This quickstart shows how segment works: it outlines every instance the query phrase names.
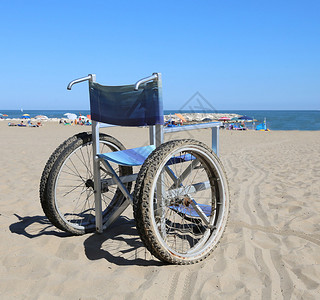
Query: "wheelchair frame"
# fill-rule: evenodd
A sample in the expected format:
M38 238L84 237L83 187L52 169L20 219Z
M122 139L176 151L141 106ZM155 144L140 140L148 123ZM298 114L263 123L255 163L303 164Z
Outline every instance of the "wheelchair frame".
M119 160L114 160L114 154L126 154L125 150L117 149L123 145L118 140L111 153L100 153L100 128L115 126L92 119L92 150L93 180L89 179L85 182L87 188L92 188L94 196L95 226L96 231L100 233L114 222L130 204L133 204L137 228L142 240L151 253L161 260L172 263L185 264L197 262L209 255L219 241L226 226L229 207L229 200L228 185L224 170L218 157L219 132L220 122L215 122L166 128L161 124L149 125L149 134L150 146L142 147L130 150L142 157L138 164L131 163L127 164ZM48 161L41 179L40 190L40 197L42 206L50 221L60 229L68 231L68 227L60 224L68 221L62 216L56 201L56 187L61 171L70 155L78 149L75 142L70 138L58 147ZM177 132L211 127L212 151L200 142L193 140L178 140L164 143L164 133ZM184 250L172 250L166 237L171 231L179 231L178 238L183 236L182 246L186 242L195 244L184 254ZM138 91L140 85L156 80L157 100L162 102L162 81L161 72L153 74L136 82L134 89ZM102 195L109 187L114 185L118 186L114 198L117 205L109 210L107 205L105 216L102 207ZM132 166L142 165L139 174L132 174L118 175L111 165L110 160L120 166ZM189 183L186 187L182 183L192 172L198 169L204 170L206 181L194 183ZM209 190L211 205L204 205L196 202L191 194ZM148 197L144 194L147 188L142 184L144 174L140 174L142 169L146 172L155 172L153 181L147 183L151 191ZM67 86L70 91L73 85L85 81L89 81L89 86L96 82L96 74L89 75L72 81ZM175 217L168 226L168 211L182 218L182 227L178 230ZM170 168L186 162L191 162L179 176ZM125 185L136 180L135 201ZM118 203L117 196L118 189L126 199ZM168 191L164 186L164 175L170 179ZM111 178L101 178L101 167ZM152 162L158 156L163 157L164 161ZM153 170L147 167L150 163L154 165ZM142 206L151 205L146 211ZM68 150L70 143L73 148ZM80 233L71 231L74 235ZM147 226L142 222L147 222Z
M102 123L96 121L92 121L93 145L94 182L96 183L94 187L95 191L96 226L96 231L101 233L115 221L124 211L130 204L133 205L132 195L131 195L123 184L123 180L127 180L126 176L119 178L109 163L105 160L99 157L100 152L99 149L99 129L107 127L111 125ZM126 197L126 201L110 216L107 222L103 224L102 216L101 193L100 163L102 163L113 176L116 183ZM164 138L164 133L175 132L207 128L212 128L212 149L218 156L219 132L219 127L223 124L220 122L213 122L205 124L199 124L186 126L166 128L162 125L157 125L149 126L149 133L150 145L160 146L163 142ZM140 80L135 83L135 90L138 90L140 85L153 80L157 80L158 84L158 90L160 101L162 101L162 73L154 73L153 75ZM89 74L88 76L71 81L68 85L67 89L70 90L74 84L86 81L96 82L96 74ZM135 181L137 175L135 173L135 176L130 178L130 180Z

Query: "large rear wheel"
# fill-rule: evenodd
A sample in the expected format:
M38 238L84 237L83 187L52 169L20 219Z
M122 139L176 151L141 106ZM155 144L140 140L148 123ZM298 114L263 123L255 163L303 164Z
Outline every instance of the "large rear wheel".
M134 214L138 231L145 245L154 256L165 262L180 264L188 264L195 263L204 259L211 253L221 238L227 223L229 208L229 195L227 179L224 170L220 161L213 151L201 142L186 139L167 142L156 149L145 161L138 175L134 195Z
M74 136L59 146L49 159L42 176L40 188L40 197L43 210L48 218L54 225L60 229L75 235L79 235L96 230L95 229L94 188L93 167L92 138L92 134L83 132ZM106 222L110 213L117 207L121 205L125 198L115 185L109 186L107 183L110 176L102 166L100 170L102 183L101 188L102 192L101 196L103 216L103 222ZM124 150L125 148L119 141L112 137L105 134L100 134L100 153L106 153L112 151ZM132 174L132 168L128 167L112 165L119 177ZM127 183L126 186L130 192L131 187L131 183Z

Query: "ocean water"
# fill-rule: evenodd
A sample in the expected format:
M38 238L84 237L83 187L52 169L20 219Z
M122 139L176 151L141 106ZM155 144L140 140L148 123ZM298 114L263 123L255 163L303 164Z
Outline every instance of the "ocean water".
M224 110L218 111L211 111L218 113L233 113L241 115L245 115L251 117L256 120L255 124L257 125L263 122L266 117L267 127L271 130L299 130L303 131L314 130L320 130L320 110ZM178 111L171 111L171 110L166 113L175 113ZM187 113L191 111L189 111L181 111ZM211 112L209 111L201 111L204 112Z
M235 113L241 115L246 115L257 120L256 125L257 125L263 122L266 117L267 127L271 130L320 130L320 110L248 110L232 110L210 111L167 110L163 110L165 114L184 113L193 113L197 112L204 113ZM22 112L19 110L0 110L0 113L8 115L8 118L19 118L24 114L29 114L31 118L37 115L45 115L51 118L62 118L64 114L68 112L72 113L85 115L90 114L90 110L25 110Z

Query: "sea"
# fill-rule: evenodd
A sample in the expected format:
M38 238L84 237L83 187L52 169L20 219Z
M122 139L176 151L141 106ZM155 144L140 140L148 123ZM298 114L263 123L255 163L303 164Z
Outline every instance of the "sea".
M208 111L210 110L202 111L178 110L164 110L164 114L185 113L231 113L248 116L256 120L255 125L258 125L266 120L267 126L270 130L288 130L311 131L320 130L320 110L222 110ZM90 114L90 110L13 110L0 110L0 117L4 114L8 115L8 118L20 118L24 114L29 114L31 118L37 115L45 115L50 118L62 118L65 113L72 113L86 115Z

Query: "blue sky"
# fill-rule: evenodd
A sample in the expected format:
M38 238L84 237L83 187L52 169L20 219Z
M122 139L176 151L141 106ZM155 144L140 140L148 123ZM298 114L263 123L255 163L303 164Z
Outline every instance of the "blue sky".
M73 79L95 72L99 83L109 85L129 84L154 72L161 72L163 76L164 109L179 109L198 91L217 109L320 109L320 0L302 1L238 1L234 0L216 1L64 1L60 0L34 1L0 0L1 79L0 109L85 109L89 107L87 84L76 85L71 92L66 90L66 85Z

